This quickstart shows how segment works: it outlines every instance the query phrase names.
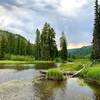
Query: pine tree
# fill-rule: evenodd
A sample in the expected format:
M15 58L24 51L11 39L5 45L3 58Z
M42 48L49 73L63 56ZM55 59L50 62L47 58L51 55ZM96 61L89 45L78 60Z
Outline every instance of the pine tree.
M57 47L55 39L55 34L56 34L53 28L50 27L49 31L49 35L48 39L49 37L48 41L49 45L48 43L49 47L50 59L52 60L57 57L58 53Z
M60 49L61 47L60 55L62 59L62 60L66 61L68 56L67 49L67 44L66 39L64 33L62 33L62 35L60 39Z
M4 37L0 37L0 59L4 59L5 55L6 46L6 42Z
M41 59L44 60L49 60L50 58L49 46L48 42L49 32L49 27L50 27L48 23L45 23L45 24L42 30L41 37Z
M41 36L41 56L42 60L53 60L57 55L57 47L55 39L55 34L56 34L53 28L51 28L51 26L47 23L45 23L45 24L42 31Z
M40 40L40 32L38 28L36 31L36 35L35 48L35 58L36 60L40 60L41 56L41 52L40 43L41 38Z
M92 55L91 54L92 59L96 60L99 59L100 59L100 9L98 4L98 0L96 0L95 5L95 22L94 27L93 38L93 42Z

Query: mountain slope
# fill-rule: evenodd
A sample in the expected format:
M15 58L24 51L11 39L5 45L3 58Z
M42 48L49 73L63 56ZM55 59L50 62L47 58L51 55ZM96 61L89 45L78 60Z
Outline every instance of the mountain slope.
M3 53L7 54L22 55L29 55L33 54L33 44L31 44L28 40L27 42L27 38L26 40L23 36L16 34L11 33L11 32L0 30L0 49L2 52L1 53L5 52Z
M76 56L83 57L87 57L91 55L92 46L85 46L81 48L69 49L68 51L71 56Z

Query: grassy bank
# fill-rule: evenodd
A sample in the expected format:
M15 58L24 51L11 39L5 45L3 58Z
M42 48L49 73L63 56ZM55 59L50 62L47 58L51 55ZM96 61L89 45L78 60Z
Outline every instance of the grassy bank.
M45 63L52 63L52 61L20 61L8 60L0 60L0 64L32 64Z
M77 59L75 60L73 61L75 62L70 62L62 64L60 67L61 70L66 71L77 71L83 68L83 66L86 66L91 64L90 60L86 59Z
M90 81L97 83L100 85L100 64L96 64L91 67L88 67L84 70L81 72L81 76L85 78Z
M100 85L100 63L95 64L92 66L90 66L92 62L88 60L75 60L75 61L71 63L63 64L61 65L60 69L64 71L77 71L83 68L83 66L87 66L86 67L80 74L83 78L85 78L90 81L93 82L94 82Z

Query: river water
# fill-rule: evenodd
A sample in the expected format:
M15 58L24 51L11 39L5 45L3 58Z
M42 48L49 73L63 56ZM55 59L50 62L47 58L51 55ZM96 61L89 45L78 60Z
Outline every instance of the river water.
M0 100L100 100L100 87L93 84L92 85L88 83L84 80L79 78L69 78L65 81L61 82L53 81L43 80L39 80L40 73L39 72L40 65L42 66L44 66L40 64L38 68L39 69L32 68L39 65L33 65L29 64L31 65L11 65L14 66L12 70L12 67L10 65L2 66L0 66Z

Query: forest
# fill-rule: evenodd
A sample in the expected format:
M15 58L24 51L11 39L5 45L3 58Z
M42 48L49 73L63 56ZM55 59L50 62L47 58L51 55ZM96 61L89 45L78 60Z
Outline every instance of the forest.
M59 52L58 50L55 38L56 33L55 32L53 28L47 23L46 22L43 28L41 33L38 28L36 31L36 39L34 44L30 43L30 41L29 41L23 37L19 35L15 34L5 31L0 31L0 59L10 60L11 56L13 55L18 56L16 55L23 56L30 56L36 60L51 60L51 61L57 58L58 57L59 57L63 60L67 60L68 53L67 50L67 44L66 39L64 33L62 33L62 35L59 41L60 41L60 45L61 49Z

